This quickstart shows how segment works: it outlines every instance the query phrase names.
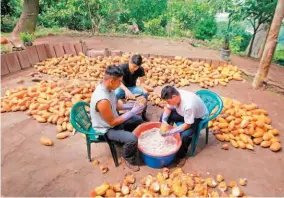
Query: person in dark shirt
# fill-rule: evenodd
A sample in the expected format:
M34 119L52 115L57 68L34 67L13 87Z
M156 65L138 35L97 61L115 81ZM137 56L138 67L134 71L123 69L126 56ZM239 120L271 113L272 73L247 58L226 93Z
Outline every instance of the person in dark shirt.
M146 90L140 86L136 86L137 79L139 78L141 86L144 82L144 78L145 74L144 68L140 65L142 65L142 57L139 55L133 55L130 60L129 63L126 63L119 65L120 68L123 72L123 79L120 88L116 89L115 94L118 99L129 98L135 98L134 94L135 95L139 95L142 94L147 100L148 94L147 90Z
M121 99L125 98L130 99L134 99L136 94L137 95L143 95L147 100L148 96L148 91L142 87L143 86L145 79L144 80L145 74L144 68L140 65L142 65L142 59L141 55L133 55L130 59L129 63L126 63L119 65L120 68L123 72L123 78L120 87L115 90L115 94L117 98L117 99ZM144 120L148 119L145 117L146 107L142 115ZM136 85L137 81L138 77L139 79L141 87Z

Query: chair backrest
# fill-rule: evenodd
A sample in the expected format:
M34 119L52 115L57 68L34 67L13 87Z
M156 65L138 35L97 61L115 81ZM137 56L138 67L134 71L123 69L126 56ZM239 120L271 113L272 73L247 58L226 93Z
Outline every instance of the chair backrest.
M70 115L70 121L74 128L78 131L84 133L88 132L89 128L92 126L90 118L88 114L87 113L86 108L90 107L91 106L87 103L82 101L77 103L72 107Z
M215 93L211 91L207 90L200 90L195 93L202 99L206 106L209 112L210 115L212 111L212 110L217 107L218 107L218 109L213 115L208 118L208 120L211 120L217 117L221 112L223 108L223 102L221 98Z

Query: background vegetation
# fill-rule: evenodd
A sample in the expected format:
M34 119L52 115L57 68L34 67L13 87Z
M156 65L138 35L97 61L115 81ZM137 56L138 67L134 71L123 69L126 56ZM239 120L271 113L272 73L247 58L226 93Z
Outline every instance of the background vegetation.
M222 12L237 13L229 29L230 39L230 47L233 53L244 55L252 37L253 29L249 22L255 18L248 17L248 10L254 11L255 7L246 7L251 4L250 0L246 0L246 4L238 7L238 1L230 0L225 1L221 0L122 0L40 0L40 5L36 36L44 36L47 34L56 34L66 30L89 31L93 30L98 34L102 33L133 34L177 38L181 37L192 38L195 42L191 43L195 46L204 46L209 48L221 50L225 34L228 34L228 21L216 20L216 14ZM21 15L23 0L1 0L1 32L11 32L16 24L19 17ZM283 45L278 44L274 59L279 60L284 59ZM269 7L265 7L267 3L260 8L261 12L269 14L273 13L273 8ZM130 26L135 24L139 27L139 32L135 33L131 30Z

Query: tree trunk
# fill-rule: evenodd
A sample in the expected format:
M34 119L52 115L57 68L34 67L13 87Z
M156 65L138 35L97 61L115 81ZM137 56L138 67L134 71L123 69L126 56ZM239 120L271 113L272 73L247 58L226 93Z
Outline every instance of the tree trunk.
M23 6L23 10L21 15L12 33L12 36L15 37L20 33L23 32L27 32L32 33L35 31L38 17L39 9L39 0L24 0Z
M263 35L265 35L265 37L261 38L259 42L261 43L260 49L257 51L258 53L256 57L257 58L261 58L263 54L264 49L266 41L267 41L268 33L270 28L270 24L265 24L265 30L261 32L263 32Z
M273 57L280 29L282 20L283 20L284 16L284 0L278 0L278 1L273 19L267 40L265 46L264 50L259 66L258 70L253 82L253 88L257 88L261 87L264 81L266 80L271 62L271 61Z
M252 48L251 55L249 56L257 58L261 58L261 56L263 52L264 47L267 37L269 29L269 24L262 24L261 26L260 24L259 31L256 33ZM251 41L247 48L247 54L251 46Z
M172 17L170 17L169 22L167 25L166 30L167 28L168 37L171 37L171 31L172 21ZM167 3L168 9L169 9L171 14L172 14L171 9L171 4L170 6L171 0L168 0Z
M95 32L94 25L92 18L90 7L89 2L88 0L85 0L86 5L87 5L89 17L91 24L92 34L94 37Z
M248 57L250 57L252 52L252 47L253 47L256 34L256 31L258 30L254 30L254 32L252 36L251 42L249 46Z

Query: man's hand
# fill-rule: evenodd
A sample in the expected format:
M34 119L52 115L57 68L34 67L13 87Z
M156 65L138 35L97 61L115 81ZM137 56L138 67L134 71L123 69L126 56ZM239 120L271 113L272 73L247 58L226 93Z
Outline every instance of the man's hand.
M168 136L172 135L170 132L169 134L167 130L167 132L164 132L160 130L159 132L161 136L165 137Z
M133 94L128 90L127 91L126 89L125 94L126 99L135 99L135 95Z
M144 105L140 106L134 106L131 110L127 112L120 116L123 118L124 122L125 121L129 119L135 115L142 113L145 107Z
M139 105L141 106L134 105L134 107L129 111L131 112L135 115L142 113L145 107L145 105Z
M171 135L182 132L187 129L190 128L191 125L189 124L183 123L185 124L183 124L171 129L164 133L165 135L166 136Z

